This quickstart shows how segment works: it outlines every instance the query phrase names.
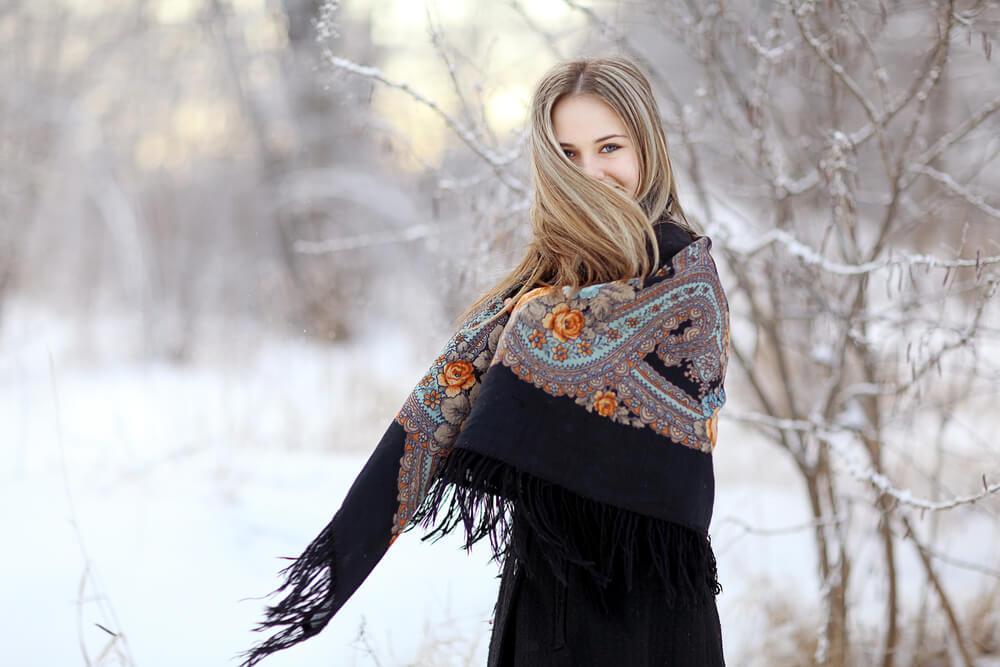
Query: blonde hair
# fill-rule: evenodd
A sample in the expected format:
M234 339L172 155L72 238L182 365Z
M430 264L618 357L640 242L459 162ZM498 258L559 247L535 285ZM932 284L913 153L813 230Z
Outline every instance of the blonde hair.
M510 296L515 304L519 297L535 287L568 286L576 290L586 285L650 275L659 265L659 255L653 223L665 218L694 234L680 205L659 111L647 78L631 60L620 56L573 59L555 64L538 83L531 102L530 157L535 195L529 210L532 238L520 263L465 310L456 320L456 326L495 298ZM597 96L619 115L638 154L639 181L635 197L587 175L567 158L556 137L552 122L552 109L562 97L586 94ZM651 263L646 244L650 243L654 256Z

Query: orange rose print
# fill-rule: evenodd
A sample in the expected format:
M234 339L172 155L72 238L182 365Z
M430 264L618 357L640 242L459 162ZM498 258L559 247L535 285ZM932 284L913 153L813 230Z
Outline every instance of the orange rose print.
M528 301L537 297L546 295L554 291L553 286L544 286L531 289L520 297L511 310L515 311Z
M546 328L552 330L554 336L561 341L565 342L580 335L585 323L585 318L580 310L572 309L565 303L560 303L549 313L543 318L542 323Z
M460 360L447 363L438 378L439 385L445 387L445 394L449 397L453 397L465 390L470 389L476 382L473 365L467 361Z
M597 391L594 395L594 407L601 416L608 417L612 416L616 411L618 403L615 393L612 391Z

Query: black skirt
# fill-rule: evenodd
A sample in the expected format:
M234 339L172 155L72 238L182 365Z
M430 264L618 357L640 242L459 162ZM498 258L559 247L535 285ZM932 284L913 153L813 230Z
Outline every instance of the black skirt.
M599 603L592 580L580 567L570 564L564 567L565 585L557 579L535 550L529 550L530 568L509 558L503 568L498 599L495 608L487 667L721 667L725 665L719 617L715 599L694 608L674 609L667 606L658 579L652 576L639 576L628 592L615 580L608 587L605 606Z

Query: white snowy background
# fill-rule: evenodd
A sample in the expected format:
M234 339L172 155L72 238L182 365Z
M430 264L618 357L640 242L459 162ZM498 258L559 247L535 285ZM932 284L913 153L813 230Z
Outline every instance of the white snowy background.
M230 322L224 343L200 350L197 364L181 365L129 361L128 321L101 320L82 344L79 332L56 312L18 301L12 307L0 347L0 421L3 425L0 512L5 544L0 554L0 624L5 665L46 667L83 664L82 652L95 658L109 638L96 624L124 633L132 660L143 667L237 664L233 656L261 637L248 630L260 619L261 597L277 584L278 556L296 555L331 517L387 424L438 350L413 348L411 339L378 325L363 347L320 345L293 338L268 338ZM816 577L805 497L774 447L731 427L723 417L716 454L717 496L711 533L724 589L718 600L727 660L732 665L764 665L786 642L793 655L794 632L818 615L810 595ZM453 533L435 544L421 541L419 529L400 539L321 635L267 658L272 665L484 665L499 573L481 542L467 555ZM975 514L946 524L953 539L943 541L968 561L996 562L997 520ZM961 568L944 570L956 600L976 591L984 578ZM914 596L919 567L913 554L904 550L900 559L904 595ZM776 535L745 534L742 522L763 529L793 529ZM356 398L384 396L380 404L358 408ZM770 623L785 614L788 636ZM882 606L872 603L870 619L875 624Z
M776 243L774 274L759 260L748 280L720 267L735 304L732 339L779 396L774 350L749 318L741 285L762 295L777 283L796 298L780 323L795 364L830 358L851 266L859 256L845 239L868 241L885 213L895 223L890 251L953 259L1000 255L996 65L991 49L1000 28L997 2L955 2L951 7L947 69L931 68L937 3L881 3L776 2L680 3L554 0L524 2L221 0L15 0L0 3L0 538L0 667L228 665L263 636L252 632L283 568L328 522L399 407L451 334L448 320L516 258L526 222L527 159L521 133L532 84L557 59L587 52L643 53L660 101L684 205L726 243L746 249L795 214L794 242ZM788 452L733 417L762 408L733 362L715 455L716 497L711 533L724 591L718 599L728 665L782 667L810 664L823 619L812 516L803 483ZM267 658L264 666L427 666L484 665L500 574L483 544L466 554L455 533L432 545L414 531L402 536L320 636ZM919 499L964 496L1000 481L996 368L1000 313L995 299L985 307L976 336L930 375L927 410L887 412L879 445L899 490ZM994 497L913 519L924 536L937 516L934 564L979 667L1000 666L1000 610L975 606L1000 600L1000 510ZM873 270L867 346L887 365L913 350L916 360L963 333L978 290L968 270L939 294L944 271L918 269L917 289L891 289L907 270ZM884 631L887 587L871 489L838 467L838 506L855 510L850 526L850 645L879 648ZM925 665L961 664L939 608L911 542L898 536L900 648L910 651L919 621L928 621ZM882 148L897 149L915 129L905 195L888 203ZM911 95L877 146L862 99L880 114L914 83L938 82L929 96ZM809 301L802 275L821 275L822 318L804 335L796 308ZM808 274L798 250L822 248L836 269ZM975 388L938 432L934 417L964 387ZM863 423L854 400L835 419ZM828 61L849 56L850 84ZM847 48L825 52L834 30ZM320 60L343 57L335 72Z

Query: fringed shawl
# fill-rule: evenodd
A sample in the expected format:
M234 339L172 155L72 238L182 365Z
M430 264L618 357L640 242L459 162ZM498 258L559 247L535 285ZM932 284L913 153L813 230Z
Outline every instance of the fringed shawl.
M303 552L281 571L285 581L270 595L287 592L254 630L275 633L243 655L246 666L320 632L404 531L434 525L425 540L462 528L467 548L487 536L495 559L524 559L527 541L533 540L560 581L567 562L586 569L599 591L617 576L629 587L639 565L656 574L671 605L695 605L721 592L708 531L714 503L713 459L719 411L725 402L724 381L729 351L729 310L706 236L696 237L668 222L655 224L662 263L652 276L586 286L573 295L571 288L543 287L525 294L511 309L509 299L497 298L467 320L452 337L401 407L330 522Z

